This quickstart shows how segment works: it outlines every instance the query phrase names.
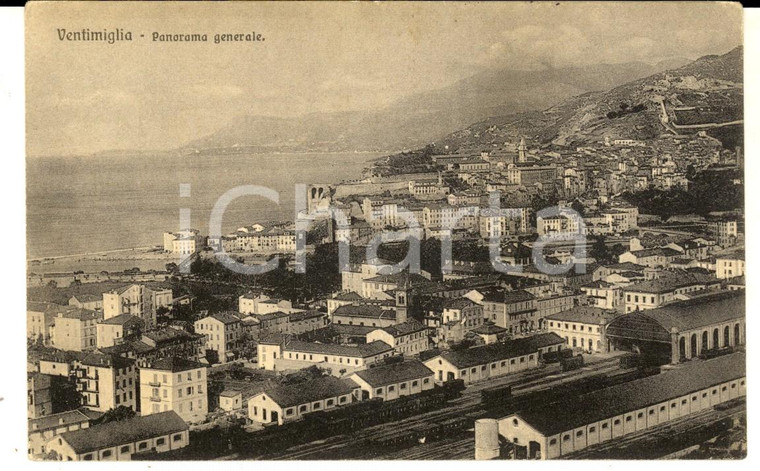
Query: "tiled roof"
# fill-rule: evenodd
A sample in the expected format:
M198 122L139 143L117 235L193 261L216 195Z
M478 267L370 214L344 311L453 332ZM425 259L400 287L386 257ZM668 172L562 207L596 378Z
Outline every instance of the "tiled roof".
M102 300L102 294L101 296L90 294L77 294L79 295L75 295L70 299L74 299L80 302L101 302Z
M357 318L388 319L396 319L396 311L391 309L384 309L380 306L376 305L363 304L361 305L346 305L338 307L333 313L333 316L353 317Z
M602 280L596 280L598 281L593 281L585 284L580 287L583 288L589 288L600 289L612 287L612 284L604 281Z
M359 300L364 299L362 296L355 292L351 291L347 292L341 293L332 298L335 300L346 301L355 301Z
M503 333L507 331L507 329L493 324L484 324L472 330L472 332L481 335L491 335L496 334Z
M586 324L606 325L613 319L622 314L608 309L604 309L592 306L579 306L572 309L546 316L545 320L576 322Z
M27 311L40 312L46 312L50 310L61 309L65 308L63 306L52 303L47 302L43 302L27 301Z
M444 309L455 309L460 310L472 306L477 305L473 301L467 298L463 297L452 299L447 299L443 304Z
M170 328L165 328L161 329L158 329L143 333L142 336L154 341L158 345L163 343L167 343L173 341L183 341L195 339L204 337L200 334L191 334L181 330Z
M224 390L224 391L220 393L220 397L235 397L239 395L243 395L241 391L233 390Z
M425 331L427 328L418 321L414 319L411 319L407 321L380 329L388 333L394 337L398 337L421 331Z
M62 306L53 308L47 311L48 313L52 313L54 317L60 317L72 319L77 319L83 321L99 319L103 319L103 313L86 309L79 308L71 306Z
M226 325L229 324L233 324L239 322L240 318L236 315L231 313L223 312L221 313L216 313L208 316L223 323Z
M136 316L129 314L122 314L104 320L100 322L100 324L113 325L120 325L137 324L144 325L144 320Z
M625 262L621 263L614 264L608 265L603 266L614 271L640 271L644 270L647 266L637 264L630 262Z
M135 364L135 360L126 358L119 356L100 353L89 353L79 361L84 365L99 367L119 368L123 368L131 366Z
M536 352L538 348L559 344L564 344L566 341L554 333L546 333L528 337L514 339L502 344L501 343L475 347L460 351L443 352L440 356L459 368L463 368L481 365L500 360L517 357Z
M513 290L515 291L495 292L489 293L483 299L487 301L508 304L528 301L536 299L536 297L527 291L523 290Z
M412 285L417 284L425 284L431 282L428 279L418 274L400 273L389 275L379 275L365 280L365 282L375 282L389 284L395 284L400 286L406 284Z
M698 285L711 285L719 283L719 280L713 276L683 271L667 271L662 273L660 278L631 285L624 288L624 292L665 293L683 287Z
M358 385L349 379L339 379L332 376L327 376L302 383L278 386L267 391L266 394L276 403L281 407L286 408L321 400L351 394L353 390L357 389Z
M574 399L571 408L565 403L535 408L517 413L528 424L546 436L552 435L629 412L641 409L702 390L721 383L746 376L746 361L744 353L735 353L710 360L689 362L674 370L586 394Z
M29 433L51 429L72 424L89 422L90 418L88 415L79 410L72 410L68 411L28 420L28 429Z
M169 357L154 361L151 365L142 369L147 369L163 371L180 372L202 368L206 368L204 364L178 357Z
M80 454L131 443L146 439L182 432L188 430L188 426L175 411L168 411L144 416L140 416L120 421L111 422L75 431L65 432L59 436L73 448L76 454Z
M682 253L678 251L670 248L664 247L666 248L658 247L660 248L645 249L634 251L630 253L638 258L644 258L654 256L658 256L673 257Z
M433 376L435 373L418 360L407 360L400 363L379 366L359 371L354 374L359 377L373 387L379 387L391 384Z
M287 343L284 350L296 351L310 353L361 358L366 358L394 350L391 346L381 341L374 341L366 344L355 346L347 346L335 344L326 344L311 342L305 342L294 340Z
M289 317L289 315L285 313L280 311L275 311L277 312L273 312L265 314L252 314L248 317L252 317L260 321L265 321L273 319L284 318Z
M302 312L294 313L288 315L291 322L296 322L316 318L321 318L326 316L326 313L310 310L312 311L306 311Z

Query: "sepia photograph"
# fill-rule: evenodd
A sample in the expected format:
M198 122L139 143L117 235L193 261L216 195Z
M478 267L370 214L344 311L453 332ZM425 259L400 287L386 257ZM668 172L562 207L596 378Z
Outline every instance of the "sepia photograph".
M323 460L741 460L747 457L745 258L744 11L736 2L42 2L31 1L24 8L26 152L24 194L25 254L26 350L28 461L138 461L145 466L174 461Z

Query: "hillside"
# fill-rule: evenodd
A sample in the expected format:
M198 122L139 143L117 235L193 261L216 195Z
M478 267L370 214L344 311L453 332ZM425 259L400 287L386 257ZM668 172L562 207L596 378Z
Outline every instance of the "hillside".
M376 151L418 147L446 134L488 117L544 109L571 97L592 91L605 90L629 81L663 70L665 63L653 65L633 61L632 63L531 71L499 70L487 70L460 81L449 87L408 97L385 109L366 112L316 113L296 118L277 118L261 116L241 116L212 134L190 143L183 148L184 152L249 150L254 151L278 150L283 151ZM684 61L674 58L678 64Z
M444 137L440 142L452 148L480 147L487 148L524 136L537 144L578 145L602 142L606 136L612 139L651 139L667 131L661 123L661 101L665 104L670 124L685 125L732 121L742 118L743 83L743 48L738 47L726 54L706 56L680 67L628 82L605 91L580 94L539 112L521 112L487 119Z

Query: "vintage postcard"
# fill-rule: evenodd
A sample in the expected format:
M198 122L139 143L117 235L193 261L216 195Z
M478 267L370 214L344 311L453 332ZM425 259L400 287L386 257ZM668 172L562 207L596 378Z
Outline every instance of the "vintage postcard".
M175 2L29 2L25 12L28 458L47 461L298 460L464 460L741 459L747 456L745 279L743 10L739 3L713 2Z

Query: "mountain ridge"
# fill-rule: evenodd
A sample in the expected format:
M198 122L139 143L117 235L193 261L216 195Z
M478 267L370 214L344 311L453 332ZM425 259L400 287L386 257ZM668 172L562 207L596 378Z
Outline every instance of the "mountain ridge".
M741 119L743 90L743 47L739 46L722 55L706 55L680 67L659 72L621 84L604 91L592 91L574 96L541 111L512 113L486 119L440 138L440 143L452 149L464 147L489 147L524 137L539 145L579 145L603 141L606 136L612 139L651 139L668 130L660 123L661 109L659 102L664 101L671 119L686 124L710 117L718 118L722 116L724 120ZM671 112L678 108L698 108L697 116L688 116L689 111ZM644 108L636 112L637 106Z
M605 90L634 78L650 75L659 66L638 62L619 64L603 64L531 71L501 69L495 70L484 70L444 88L420 93L401 99L385 108L372 111L348 111L328 113L312 113L294 118L271 117L254 115L239 116L213 133L191 142L180 149L186 153L223 150L297 151L382 151L419 147L447 134L491 116L544 109L571 97L598 90Z

